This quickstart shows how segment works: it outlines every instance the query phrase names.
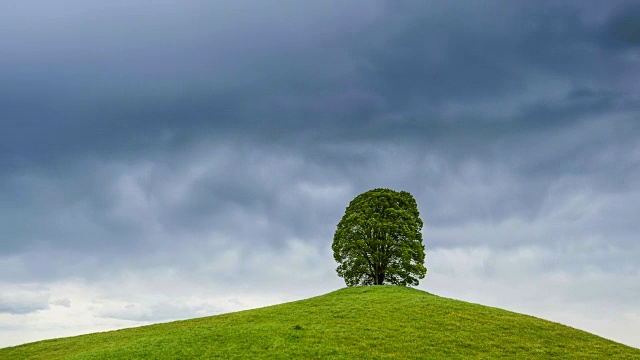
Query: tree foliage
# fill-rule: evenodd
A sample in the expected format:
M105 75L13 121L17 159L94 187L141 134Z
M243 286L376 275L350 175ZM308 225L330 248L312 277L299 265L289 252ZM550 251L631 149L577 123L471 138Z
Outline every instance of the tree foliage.
M343 277L347 286L366 285L380 285L385 283L404 286L415 285L425 276L427 270L424 266L425 255L421 231L424 222L420 219L416 201L411 194L405 191L398 192L388 189L377 188L358 195L350 203L337 227L332 246L335 259L339 264L336 270L339 276Z

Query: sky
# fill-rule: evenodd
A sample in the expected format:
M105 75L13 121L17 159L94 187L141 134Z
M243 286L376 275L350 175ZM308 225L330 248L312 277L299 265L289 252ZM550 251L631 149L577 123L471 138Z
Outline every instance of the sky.
M303 1L283 0L153 1L22 0L4 3L0 12L0 347L44 339L231 312L317 296L346 286L336 274L331 245L336 226L352 198L375 187L409 191L416 199L422 217L427 274L417 288L434 294L537 316L640 348L640 94L640 6L634 1L484 1L480 2L348 0Z

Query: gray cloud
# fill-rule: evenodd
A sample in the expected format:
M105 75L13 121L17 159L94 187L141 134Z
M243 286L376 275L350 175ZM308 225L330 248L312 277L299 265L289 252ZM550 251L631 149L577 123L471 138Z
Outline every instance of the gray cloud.
M68 298L62 298L60 299L56 299L49 304L53 305L60 306L68 308L71 306L71 300Z
M109 34L100 41L78 39L73 25L55 32L37 32L31 36L57 37L57 41L75 45L70 53L64 46L42 47L52 39L28 42L18 47L64 55L65 62L28 64L29 71L15 72L15 64L7 64L6 106L2 107L9 122L3 138L5 167L37 163L55 164L79 156L127 156L144 151L174 151L200 138L237 136L282 141L304 137L312 141L392 138L397 140L436 141L459 129L493 138L512 126L528 129L559 126L590 114L619 112L628 107L637 109L637 97L619 82L639 77L630 67L631 63L602 48L597 35L603 25L590 19L587 7L568 5L553 9L496 2L462 9L447 5L423 5L410 2L382 7L350 2L339 8L315 8L313 27L298 21L297 4L267 14L246 2L241 5L227 4L214 9L202 3L170 12L171 4L164 4L152 12L130 5L99 9L81 4L82 13L99 18L87 31ZM234 20L212 21L207 17L190 18L195 13L214 16L233 15ZM66 14L71 22L84 29L88 19ZM59 26L59 16L50 15L42 26ZM82 65L102 66L106 66L83 74ZM345 15L358 12L357 21L344 22ZM495 121L508 123L504 127L480 124ZM234 41L221 35L233 29ZM494 13L502 13L500 22L492 21ZM86 57L90 51L99 51L102 56ZM614 69L612 73L602 74L602 68ZM58 78L52 68L64 72ZM181 36L188 41L170 41ZM113 21L122 26L114 30Z
M615 46L630 47L636 47L640 46L640 27L635 19L640 15L640 5L631 3L630 4L620 9L608 20L603 33L605 43Z
M0 296L0 313L19 314L27 314L43 310L47 310L49 307L49 293L42 291L36 291L21 289L16 289L7 294L3 292Z

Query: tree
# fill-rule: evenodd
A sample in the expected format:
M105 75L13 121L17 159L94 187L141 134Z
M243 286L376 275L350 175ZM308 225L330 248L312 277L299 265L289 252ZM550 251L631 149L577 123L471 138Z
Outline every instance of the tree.
M423 279L427 271L423 264L425 256L421 230L424 222L420 219L416 201L411 194L405 191L398 192L388 189L377 188L358 195L350 203L337 227L332 246L334 257L339 264L336 270L339 276L343 277L347 286L366 285L381 285L385 283L405 286L418 284L418 279Z

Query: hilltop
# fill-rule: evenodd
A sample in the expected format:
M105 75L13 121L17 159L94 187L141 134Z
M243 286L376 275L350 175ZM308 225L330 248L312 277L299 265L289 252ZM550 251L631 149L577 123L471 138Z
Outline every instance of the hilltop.
M347 288L309 299L251 310L195 319L38 342L8 348L0 349L0 359L187 359L210 358L320 358L346 359L409 358L589 358L600 359L611 358L640 359L640 350L553 322L495 308L444 298L411 288L391 286L371 286Z

